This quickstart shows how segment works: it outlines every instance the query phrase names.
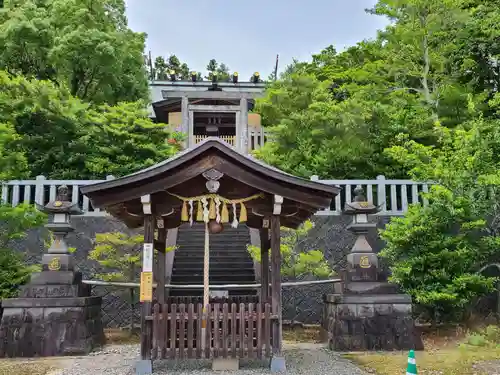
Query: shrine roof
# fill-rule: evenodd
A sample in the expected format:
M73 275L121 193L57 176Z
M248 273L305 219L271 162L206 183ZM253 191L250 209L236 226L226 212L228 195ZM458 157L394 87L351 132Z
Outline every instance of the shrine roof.
M173 157L152 166L120 178L82 187L81 191L90 199L94 207L107 209L121 204L136 205L142 195L156 195L156 201L165 204L170 201L164 193L184 194L188 192L192 196L207 194L205 185L200 177L204 172L215 169L223 174L220 194L233 199L245 194L249 195L259 193L266 197L260 204L264 204L264 200L270 204L273 196L278 195L284 198L284 207L295 207L299 207L300 213L294 215L294 222L303 221L319 210L327 208L341 189L337 187L297 177L266 164L250 155L243 154L217 137L210 137L195 146L182 151ZM171 201L169 208L175 206Z

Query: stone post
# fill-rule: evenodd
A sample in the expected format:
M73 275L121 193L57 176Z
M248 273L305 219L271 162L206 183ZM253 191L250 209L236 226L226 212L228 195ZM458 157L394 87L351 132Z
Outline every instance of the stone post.
M240 137L237 141L239 144L239 150L246 154L249 152L248 147L249 142L248 141L248 100L245 98L241 98L240 101L240 113L239 111L240 119L239 125L240 129Z
M90 297L90 288L82 282L82 274L75 270L73 257L66 242L66 236L74 230L70 223L71 215L79 215L83 212L76 205L71 203L67 186L60 186L55 200L44 206L37 204L39 209L49 214L49 223L45 226L52 233L52 243L46 254L42 256L42 272L32 274L29 284L21 288L20 298L2 300L4 310L0 326L0 357L37 357L87 354L95 347L104 344L104 334L101 319L101 297Z
M359 185L355 190L354 202L346 203L344 214L353 216L353 220L348 228L357 238L347 257L348 262L343 282L343 288L335 293L325 296L325 306L323 320L323 327L328 331L329 347L334 350L341 351L396 350L423 349L422 340L415 333L412 315L412 303L410 295L400 293L396 285L378 281L379 262L377 256L368 242L366 236L369 230L376 230L376 224L369 221L369 216L377 213L380 209L366 200L363 189Z
M189 117L189 100L187 96L183 96L181 100L181 112L182 122L181 129L182 131L186 136L185 144L183 145L185 149L186 148L191 147L190 143L192 134L190 134Z

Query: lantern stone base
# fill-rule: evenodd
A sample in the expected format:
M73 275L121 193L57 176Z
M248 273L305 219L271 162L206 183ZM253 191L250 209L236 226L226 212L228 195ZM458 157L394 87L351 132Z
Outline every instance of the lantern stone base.
M103 345L105 340L101 316L101 297L90 297L90 287L81 283L81 273L72 271L44 271L32 275L30 283L22 288L21 298L7 299L2 301L3 312L0 324L0 357L39 357L73 355L86 355L96 347ZM62 257L62 269L68 268L64 266L64 257Z
M359 290L353 293L348 291L341 294L325 295L324 304L323 328L328 335L328 342L330 350L341 351L401 350L423 350L423 345L420 336L416 334L413 318L411 314L412 304L410 295L391 293L383 293L391 290L392 286L386 283L366 283L364 289L360 284L353 288ZM363 293L362 289L369 290Z

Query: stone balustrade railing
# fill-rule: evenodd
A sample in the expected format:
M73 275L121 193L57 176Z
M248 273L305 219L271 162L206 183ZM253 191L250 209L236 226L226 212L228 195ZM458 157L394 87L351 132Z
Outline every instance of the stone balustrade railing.
M425 205L428 203L421 193L428 192L430 184L405 180L394 180L386 179L383 175L371 180L319 180L315 175L311 179L322 183L341 187L341 192L332 203L330 209L318 212L318 215L340 215L346 202L352 202L354 188L360 184L365 190L367 200L381 207L380 215L403 215L407 210L409 205L415 203L421 203ZM105 180L50 180L38 175L35 180L15 180L2 183L0 200L4 203L15 206L21 203L38 203L43 205L56 198L57 186L68 185L73 203L78 203L87 216L96 216L106 214L98 209L93 208L88 198L81 194L79 187L86 185L104 181ZM106 178L113 179L113 175Z

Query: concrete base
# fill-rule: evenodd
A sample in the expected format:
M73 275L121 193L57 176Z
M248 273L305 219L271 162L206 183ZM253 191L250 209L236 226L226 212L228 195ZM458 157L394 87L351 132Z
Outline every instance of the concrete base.
M235 371L239 370L239 359L235 358L217 358L212 360L212 370L215 371Z
M271 373L286 372L286 362L284 357L280 356L273 356L271 359L270 368Z
M135 370L135 374L138 375L149 375L153 374L153 370L152 361L150 360L140 360L136 362Z

